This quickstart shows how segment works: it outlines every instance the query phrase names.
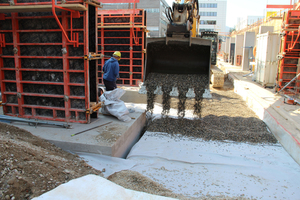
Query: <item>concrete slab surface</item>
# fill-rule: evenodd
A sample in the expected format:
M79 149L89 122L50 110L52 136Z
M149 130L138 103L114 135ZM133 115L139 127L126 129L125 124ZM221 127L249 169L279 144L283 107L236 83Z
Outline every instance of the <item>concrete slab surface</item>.
M34 135L42 138L52 143L66 151L77 152L86 152L117 157L124 157L127 155L131 148L137 141L140 137L140 135L145 123L145 113L135 112L128 115L133 119L129 122L123 122L112 116L105 116L100 114L98 118L89 124L71 123L73 129L69 129L52 126L31 126L26 123L14 122L10 124L26 130L30 132ZM70 135L78 133L82 131L86 131L74 136Z

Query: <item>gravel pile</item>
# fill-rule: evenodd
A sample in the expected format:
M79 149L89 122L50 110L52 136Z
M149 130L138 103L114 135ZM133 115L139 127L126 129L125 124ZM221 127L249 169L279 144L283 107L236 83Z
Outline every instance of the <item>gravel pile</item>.
M200 105L202 118L189 119L183 118L174 119L167 116L162 116L162 118L153 120L150 112L148 112L148 118L147 131L160 132L166 132L170 134L179 134L186 136L200 138L207 140L217 140L222 141L226 140L239 142L262 143L277 143L276 138L269 131L266 124L256 116L256 114L250 109L242 98L234 92L232 83L227 78L222 89L217 89L211 88L212 99L203 99ZM193 110L197 99L188 99L185 104L186 110ZM179 99L175 98L171 98L170 108L177 108Z
M247 118L237 117L233 118L225 116L218 117L211 115L199 120L179 119L170 118L168 117L159 119L155 119L149 126L147 130L155 132L166 132L170 134L180 134L184 136L192 137L197 138L201 138L208 141L211 140L215 140L222 141L226 140L238 142L263 143L277 143L276 139L268 130L266 125L260 120L256 118Z

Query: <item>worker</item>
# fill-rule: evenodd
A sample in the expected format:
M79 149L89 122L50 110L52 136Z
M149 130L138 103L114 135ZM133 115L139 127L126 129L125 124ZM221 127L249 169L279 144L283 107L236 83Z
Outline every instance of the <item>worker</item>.
M104 71L103 78L104 84L106 88L106 91L110 91L115 89L117 88L116 83L117 78L119 78L119 64L118 62L121 58L121 54L119 51L115 51L110 59L106 61L103 67L103 73Z

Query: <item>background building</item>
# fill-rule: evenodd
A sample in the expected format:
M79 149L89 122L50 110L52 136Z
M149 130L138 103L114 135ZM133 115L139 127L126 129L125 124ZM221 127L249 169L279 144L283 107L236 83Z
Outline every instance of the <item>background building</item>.
M167 25L169 22L165 14L165 8L173 5L169 5L165 0L140 0L140 2L135 4L136 5L126 3L122 3L116 4L117 3L109 4L103 4L103 9L129 9L134 8L145 9L147 12L147 29L149 30L148 37L164 37L166 32ZM228 32L226 28L226 18L227 4L227 0L219 0L215 1L207 0L199 0L199 8L200 20L199 31L216 31L220 33L220 34Z
M227 32L226 25L226 20L227 4L227 0L218 0L214 1L208 0L199 0L199 5L200 23L199 28L200 32L203 31L216 31L220 33L221 34Z
M117 3L109 4L103 4L103 9L131 9L135 7L135 8L142 9L146 10L147 14L147 30L149 30L148 36L151 37L161 37L165 36L167 25L169 22L165 14L165 8L168 7L168 3L164 0L150 0L152 1L146 0L140 0L140 2L135 4L136 5L126 3L122 3L116 4Z
M252 24L264 18L264 16L248 16L245 18L238 18L237 20L236 31L238 31L243 29L247 27L247 26Z

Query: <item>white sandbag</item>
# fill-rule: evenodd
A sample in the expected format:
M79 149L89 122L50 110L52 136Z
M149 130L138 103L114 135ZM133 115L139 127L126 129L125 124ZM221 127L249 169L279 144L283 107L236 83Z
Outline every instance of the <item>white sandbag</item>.
M115 90L109 91L104 92L100 97L100 101L103 102L104 105L102 106L101 111L104 114L110 114L116 117L121 121L128 122L132 119L128 116L129 112L126 106L122 100L119 99L123 96L123 95L125 92L126 91L120 88L116 88Z

